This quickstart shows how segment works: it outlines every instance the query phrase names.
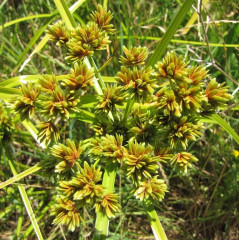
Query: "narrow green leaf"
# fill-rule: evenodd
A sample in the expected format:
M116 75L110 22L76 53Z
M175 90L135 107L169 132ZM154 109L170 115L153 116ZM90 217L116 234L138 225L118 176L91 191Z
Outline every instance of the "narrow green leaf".
M21 75L23 76L19 76L11 78L2 82L0 82L0 87L13 87L17 86L21 84L24 84L28 82L36 82L43 76L41 75ZM59 80L66 78L67 75L60 75L56 76L56 79ZM47 76L51 77L53 75L49 74Z
M33 226L34 229L37 237L39 240L43 240L43 238L34 213L30 202L27 194L24 187L21 185L19 185L18 188L21 196L29 217ZM6 152L9 164L12 172L15 177L17 174L16 168L15 168L13 160L11 156L11 154L9 150L6 150Z
M46 146L45 144L40 142L38 139L37 133L39 132L37 130L31 121L26 120L25 119L22 123L27 130L28 130L35 140L43 149L47 147Z
M71 119L72 118L75 118L84 122L91 123L93 123L95 115L94 114L82 109L79 111L81 112L75 113L70 114Z
M206 46L207 46L207 43L198 41L183 40L177 39L171 39L170 42L175 43L183 44L188 45ZM159 41L163 39L159 37L145 36L140 36L134 35L128 36L124 35L123 38L124 39L137 39L148 40L152 40ZM214 43L210 43L209 41L209 45L212 47L221 47L234 48L239 47L239 44L232 44ZM120 37L122 36L117 36L118 39L122 38Z
M1 189L20 180L25 177L41 169L42 168L37 165L36 165L32 167L18 174L17 174L13 177L4 182L0 183L0 189Z
M76 27L76 23L66 4L67 3L63 0L54 0L56 6L62 18L62 19L65 23L67 28L69 29L73 27Z
M44 26L40 27L30 41L26 47L18 60L18 62L14 69L13 68L13 73L17 72L17 71L24 60L28 52L33 46L36 42L41 36L50 23L53 21L54 17L53 15Z
M213 115L209 117L213 120L223 128L223 129L227 131L232 138L239 144L239 138L238 134L233 130L235 129L232 129L228 123L218 115L217 114L213 114Z
M11 21L4 24L2 25L4 26L0 26L0 32L4 29L10 26L20 22L26 21L31 19L40 18L48 18L54 16L52 15L56 15L56 13L52 14L40 14L36 15L28 16L21 18L16 19Z
M0 87L0 99L2 99L6 100L11 98L16 95L21 95L21 91L20 89L10 88L4 87Z
M151 66L155 65L158 60L160 60L166 49L170 41L173 37L179 26L190 9L192 5L195 0L185 0L185 1L178 12L177 13L164 35L160 42L158 44L153 54L150 58L147 64L147 66Z

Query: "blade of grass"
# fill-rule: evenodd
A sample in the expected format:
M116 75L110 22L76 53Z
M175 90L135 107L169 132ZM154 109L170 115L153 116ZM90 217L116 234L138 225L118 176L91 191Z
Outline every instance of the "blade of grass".
M0 82L0 87L14 87L19 85L23 83L32 82L36 82L43 76L41 75L22 75L20 76L14 77ZM106 82L115 82L117 81L113 78L115 77L106 76L102 76L103 81ZM59 80L61 80L67 77L67 75L56 75L56 79ZM47 74L45 75L50 77L53 75Z
M76 23L66 4L66 2L62 0L54 0L56 6L65 24L68 29L73 28L71 27L76 27Z
M186 15L190 9L192 5L195 0L186 0L181 7L174 18L171 23L160 42L158 44L153 54L150 58L147 64L147 66L151 66L155 65L158 60L160 60L166 49L170 41L173 37L179 26L184 19Z
M184 28L181 32L183 33L181 34L187 34L191 28L193 24L194 24L198 17L198 13L196 12L195 11L187 23ZM201 2L205 5L209 0L204 0Z
M8 0L4 0L0 6L0 10L1 10L3 6L4 6L7 1Z
M27 212L33 227L37 237L39 240L43 240L43 238L34 213L30 202L27 194L24 187L21 185L19 185L18 188ZM10 167L13 174L15 177L17 174L17 172L14 163L13 158L9 150L10 149L5 149L6 151L6 156L7 156Z
M28 16L21 18L16 19L12 21L8 22L4 24L2 25L4 26L0 26L0 32L4 29L10 26L20 22L26 21L31 19L40 18L48 18L53 16L57 14L58 13L54 13L52 14L40 14L36 15Z
M24 126L30 133L36 141L43 149L47 147L46 146L45 144L40 142L38 139L37 135L38 131L37 130L33 124L33 123L27 120L24 120L22 123Z
M53 21L54 17L53 15L47 22L46 24L39 28L32 38L31 39L30 41L19 58L17 63L13 70L13 73L16 73L20 66L24 60L28 52L33 46L36 42L42 35L45 30L52 21Z
M238 134L233 130L235 129L232 129L228 123L217 114L213 114L213 115L209 117L213 120L223 128L223 129L227 131L232 138L239 144L239 138Z
M17 174L13 177L9 179L4 182L0 183L0 189L1 189L8 186L9 185L14 183L31 174L32 174L37 171L41 169L41 168L38 164L34 166L18 174Z
M18 218L18 222L16 231L16 235L18 239L19 239L22 226L23 220L23 210L22 208L20 214Z
M207 43L203 42L196 41L192 41L176 39L171 39L170 42L175 43L190 45L205 46L207 46ZM137 39L150 40L154 40L159 41L163 39L158 37L144 36L138 36L134 35L128 36L125 35L121 37L124 39L129 39L127 38ZM210 46L215 47L220 47L235 48L239 47L239 44L231 44L213 43L209 43ZM120 37L122 36L117 36L118 39L122 38Z
M5 100L8 99L12 98L12 97L17 95L21 95L21 90L19 89L12 88L0 87L0 98Z

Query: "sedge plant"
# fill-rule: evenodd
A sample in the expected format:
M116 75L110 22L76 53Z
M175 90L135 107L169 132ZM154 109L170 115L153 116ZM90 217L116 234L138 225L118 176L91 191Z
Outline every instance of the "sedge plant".
M71 69L69 73L60 77L53 75L43 75L37 82L20 85L20 94L7 102L2 102L0 106L1 138L2 145L7 146L11 141L11 133L14 126L7 113L11 108L22 121L36 121L37 139L44 147L48 157L43 158L36 167L36 171L40 169L43 175L54 180L57 193L50 211L54 225L64 226L70 231L74 231L85 224L83 214L85 208L94 208L96 213L96 222L92 239L106 239L109 233L108 228L110 219L120 215L121 207L119 200L119 195L115 190L115 182L117 171L121 173L131 189L131 194L142 203L156 239L168 239L154 209L154 203L164 201L165 194L170 190L158 172L159 164L168 165L183 174L198 161L197 157L187 150L189 143L195 141L202 136L204 127L201 118L213 116L219 107L224 107L231 98L227 87L211 78L205 67L187 61L183 56L179 56L173 51L167 53L160 61L148 60L148 48L141 46L123 47L123 54L119 59L119 68L112 82L105 83L98 70L93 60L94 54L109 47L115 28L112 23L113 14L98 4L96 11L92 12L90 21L84 25L69 25L62 21L58 21L49 26L47 31L48 37L60 47L65 54L66 63L70 65ZM79 142L75 136L64 139L62 133L67 131L67 123L72 119L77 119L89 123L90 134ZM89 109L84 106L84 101L94 95L91 102L93 108Z

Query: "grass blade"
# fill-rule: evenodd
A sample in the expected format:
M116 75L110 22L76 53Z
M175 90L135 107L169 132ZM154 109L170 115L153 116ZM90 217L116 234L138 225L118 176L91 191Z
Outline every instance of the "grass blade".
M43 240L43 238L34 213L30 202L24 187L21 185L19 185L18 188L21 196L29 217L31 221L33 227L35 231L36 235L39 240ZM18 175L17 174L16 168L15 168L11 154L9 150L7 149L6 148L6 153L11 170L14 176Z
M176 39L171 39L170 42L175 43L183 44L188 45L205 46L207 46L207 43L203 42L195 41L184 40ZM159 41L163 39L159 37L143 36L139 36L135 35L127 36L125 35L121 37L124 39L137 39L148 40L152 40ZM230 44L214 43L210 43L208 44L212 47L222 47L231 48L235 48L239 47L239 44ZM118 39L122 38L120 37L122 36L117 36Z
M235 129L232 129L228 123L218 115L217 114L213 114L213 115L209 117L213 120L223 128L223 129L227 131L232 138L239 144L239 138L238 134L233 130Z
M173 37L179 26L190 9L192 5L195 0L185 0L185 1L180 9L172 21L169 27L161 40L158 44L153 54L150 58L147 64L147 66L151 66L155 65L158 60L160 60L166 49L170 41Z
M52 16L45 25L38 29L38 30L30 41L26 47L18 60L18 62L14 69L13 68L13 73L17 72L17 71L24 60L28 52L33 46L36 42L42 35L45 30L52 21L53 21L54 17L55 16Z
M42 168L38 165L36 165L32 167L18 174L17 174L13 177L4 182L0 183L0 189L1 189L20 180L25 177L41 169Z
M28 121L29 120L24 120L22 123L24 126L30 133L36 141L43 149L47 147L46 146L45 144L40 142L38 139L37 133L38 133L37 129L35 127L32 122Z
M0 98L6 100L11 98L16 95L21 95L21 91L20 89L10 88L4 87L0 87Z
M63 0L54 0L56 6L62 18L62 19L65 23L67 28L69 29L73 27L76 27L76 23L66 4L67 3Z
M4 29L10 26L20 22L26 21L31 19L40 18L48 18L54 16L52 15L56 15L56 13L54 14L43 14L28 16L21 18L16 19L12 21L8 22L4 24L2 25L4 26L0 26L0 32Z

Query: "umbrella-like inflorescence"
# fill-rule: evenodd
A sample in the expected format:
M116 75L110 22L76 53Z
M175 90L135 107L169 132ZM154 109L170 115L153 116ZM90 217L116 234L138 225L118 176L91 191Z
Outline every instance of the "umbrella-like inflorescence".
M214 113L218 107L224 106L231 97L225 85L217 83L215 79L211 79L206 69L202 66L192 66L181 56L177 56L176 52L168 52L163 60L150 67L146 67L148 52L146 47L123 47L124 54L119 58L119 70L114 77L114 82L107 85L102 84L102 94L94 98L94 104L92 112L87 114L94 118L90 120L91 128L95 133L93 137L87 133L85 138L77 136L84 141L77 141L69 139L65 141L60 126L69 124L73 115L83 119L81 114L86 111L81 107L94 92L95 76L96 69L88 67L82 60L86 57L91 57L97 51L106 49L110 42L109 37L115 31L111 21L114 16L99 4L90 17L91 21L86 24L68 30L62 22L57 22L49 27L47 32L51 40L64 47L67 52L66 59L70 63L74 63L68 75L55 76L54 74L42 76L38 82L21 86L22 95L11 101L15 111L23 119L39 119L37 126L38 130L38 139L50 147L48 157L42 161L41 165L44 171L54 177L58 185L56 203L52 209L52 213L55 217L53 224L67 224L69 230L74 231L83 221L81 213L84 206L91 207L109 218L115 217L120 211L121 207L118 201L118 196L113 192L107 192L103 185L101 168L97 165L115 164L127 178L131 185L132 192L138 200L162 201L167 191L167 186L159 175L159 165L169 164L183 173L187 172L190 167L199 160L191 153L187 152L187 148L190 142L195 141L203 134L203 124L199 121L202 115ZM0 120L2 124L1 133L1 142L11 130L11 125L2 105L0 105Z

